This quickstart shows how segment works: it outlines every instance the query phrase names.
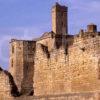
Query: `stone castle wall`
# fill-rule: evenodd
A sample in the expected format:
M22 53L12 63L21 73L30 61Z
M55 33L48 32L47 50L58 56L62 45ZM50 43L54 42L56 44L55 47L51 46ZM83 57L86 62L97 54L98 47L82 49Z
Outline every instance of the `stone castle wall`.
M100 76L99 69L99 63L100 43L100 38L98 34L99 33L94 33L95 36L92 36L93 34L89 36L85 36L91 33L87 33L86 32L84 37L77 36L73 37L75 38L70 40L72 41L66 41L69 43L67 44L68 46L66 50L66 44L64 48L62 40L59 39L58 43L58 44L62 43L61 47L58 50L54 45L54 48L50 51L47 49L50 47L45 46L45 42L42 41L41 44L37 44L36 49L35 63L34 72L34 91L35 95L55 94L61 94L71 92L92 91L99 90L100 88L99 83L100 85L99 74ZM48 59L48 53L50 57ZM56 41L56 38L54 38L55 40L53 41ZM67 54L66 52L67 49Z
M13 41L11 44L11 53L10 62L11 64L10 71L14 78L15 82L20 89L21 93L27 93L29 94L34 92L35 95L43 95L62 94L72 92L92 91L99 90L100 88L99 86L100 82L100 71L99 73L100 67L99 69L100 63L100 40L99 33L84 33L85 35L83 36L79 34L80 35L72 36L57 36L41 39L36 42L32 41ZM14 60L13 63L12 65L12 60Z
M76 38L74 43L72 47L71 45L69 48L69 66L71 70L71 86L72 92L85 91L93 91L100 90L100 85L99 87L100 81L100 71L99 73L100 67L100 36L95 34L94 32L94 36L88 36L81 38L76 39L78 38ZM86 35L88 34L90 33L86 33Z

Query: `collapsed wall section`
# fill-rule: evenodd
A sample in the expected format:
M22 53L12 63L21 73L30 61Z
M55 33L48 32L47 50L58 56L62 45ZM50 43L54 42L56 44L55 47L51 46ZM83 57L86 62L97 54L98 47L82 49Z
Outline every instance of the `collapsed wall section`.
M12 76L9 72L4 70L1 68L0 69L0 99L1 97L5 97L9 96L7 97L15 96L19 96L18 88L17 87Z

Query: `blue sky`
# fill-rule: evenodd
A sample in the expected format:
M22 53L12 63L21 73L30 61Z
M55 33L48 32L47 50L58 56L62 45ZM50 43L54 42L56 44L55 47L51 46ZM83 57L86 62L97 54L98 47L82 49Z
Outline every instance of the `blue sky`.
M28 39L32 39L39 36L44 32L49 31L51 31L51 9L52 5L54 5L57 0L0 0L0 38L1 36L0 43L0 66L4 67L2 68L7 68L9 65L9 42L11 38ZM65 5L69 7L68 17L69 25L69 34L74 34L78 33L81 28L86 29L87 24L92 23L97 24L98 26L98 30L100 30L100 19L99 21L100 15L100 0L59 0L60 3Z

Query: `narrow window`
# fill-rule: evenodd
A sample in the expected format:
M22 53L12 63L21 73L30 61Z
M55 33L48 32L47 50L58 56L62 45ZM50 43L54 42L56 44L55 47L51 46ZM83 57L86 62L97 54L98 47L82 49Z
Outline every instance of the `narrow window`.
M13 60L12 58L11 66L13 67Z
M28 64L26 67L27 72L29 69L28 68Z
M12 53L14 53L14 46L12 46Z
M63 21L62 22L62 26L64 26Z

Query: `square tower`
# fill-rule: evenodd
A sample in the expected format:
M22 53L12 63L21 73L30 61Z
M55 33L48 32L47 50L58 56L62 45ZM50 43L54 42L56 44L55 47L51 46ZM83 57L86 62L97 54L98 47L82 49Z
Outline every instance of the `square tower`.
M55 3L57 4L53 6L52 11L52 31L56 34L63 35L68 34L68 26L67 21L68 23L67 16L68 8L66 6L62 6L57 3Z
M14 79L15 82L18 88L19 92L21 92L21 94L27 94L25 93L30 94L28 93L33 92L33 82L34 66L34 62L35 46L36 42L34 41L24 40L20 40L12 39L10 43L10 64L9 68L10 66L9 70Z

